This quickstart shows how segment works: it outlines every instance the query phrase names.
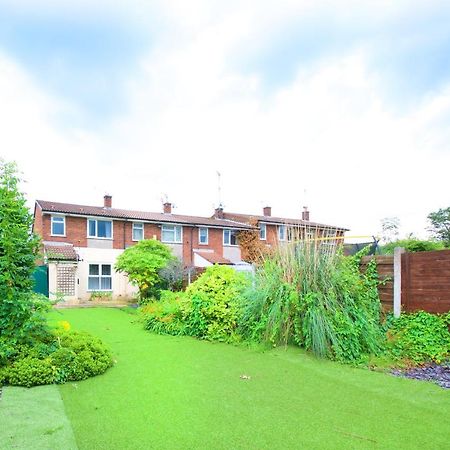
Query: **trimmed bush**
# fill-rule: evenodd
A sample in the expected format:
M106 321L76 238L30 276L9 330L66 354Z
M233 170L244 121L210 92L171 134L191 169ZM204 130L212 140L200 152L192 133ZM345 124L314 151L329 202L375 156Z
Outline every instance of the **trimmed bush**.
M0 355L2 363L0 367L0 383L28 387L39 385L81 380L104 373L107 369L113 365L111 354L101 340L86 333L66 331L56 331L47 342L41 342L33 346L20 346L14 351L3 343L0 347L3 351Z

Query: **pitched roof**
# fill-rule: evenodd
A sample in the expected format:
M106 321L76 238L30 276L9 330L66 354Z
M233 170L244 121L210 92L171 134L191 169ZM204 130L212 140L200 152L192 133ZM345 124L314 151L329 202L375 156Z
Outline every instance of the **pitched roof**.
M300 219L285 218L269 216L254 215L238 213L227 212L223 212L223 217L226 219L240 221L248 223L257 222L261 222L269 224L282 224L293 225L301 227L326 228L331 228L344 231L349 231L347 228L328 225L310 221L307 221Z
M44 253L48 260L73 261L77 261L78 257L76 252L72 244L52 242L44 241Z
M221 256L215 252L208 252L199 250L195 250L194 252L205 259L209 262L213 264L229 265L232 264L229 260Z
M133 220L139 220L159 223L163 222L168 223L192 225L200 225L224 228L247 229L252 228L249 224L235 220L210 218L202 217L139 211L91 206L62 203L40 200L36 200L44 212L58 213L85 216L92 216L105 217L114 219Z

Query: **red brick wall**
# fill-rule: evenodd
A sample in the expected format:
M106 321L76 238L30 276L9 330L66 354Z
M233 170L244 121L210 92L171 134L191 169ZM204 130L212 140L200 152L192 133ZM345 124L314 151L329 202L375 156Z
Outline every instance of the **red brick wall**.
M66 237L58 236L51 236L51 214L44 213L42 217L42 229L40 233L43 240L47 241L62 242L72 243L76 246L85 247L87 246L87 225L86 218L66 216L65 220L66 232ZM35 216L35 224L37 222Z

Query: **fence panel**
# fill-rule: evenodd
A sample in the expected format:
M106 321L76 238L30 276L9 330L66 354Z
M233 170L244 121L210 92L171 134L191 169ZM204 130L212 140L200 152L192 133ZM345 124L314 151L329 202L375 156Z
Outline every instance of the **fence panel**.
M450 311L450 250L440 250L440 251L409 253L402 254L402 310L409 312L419 310L423 310L433 313L442 313Z

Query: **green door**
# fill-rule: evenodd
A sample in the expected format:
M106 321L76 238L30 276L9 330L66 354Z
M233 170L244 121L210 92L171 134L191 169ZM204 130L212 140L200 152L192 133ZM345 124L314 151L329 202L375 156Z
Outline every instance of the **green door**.
M49 296L48 273L48 265L42 265L37 267L33 273L34 285L34 292L42 294L47 297Z

